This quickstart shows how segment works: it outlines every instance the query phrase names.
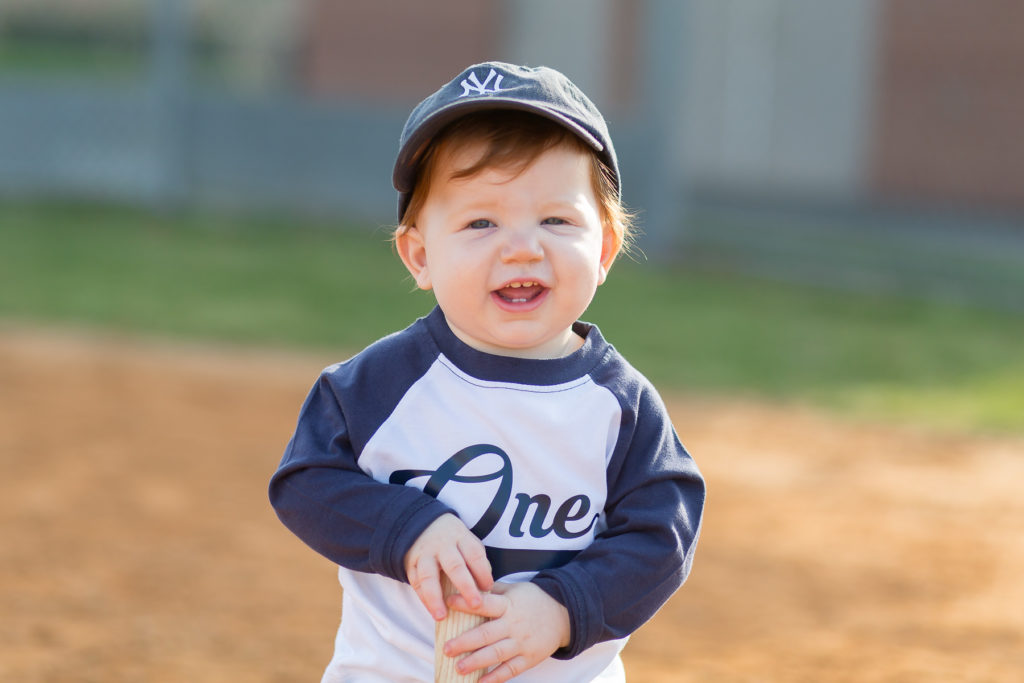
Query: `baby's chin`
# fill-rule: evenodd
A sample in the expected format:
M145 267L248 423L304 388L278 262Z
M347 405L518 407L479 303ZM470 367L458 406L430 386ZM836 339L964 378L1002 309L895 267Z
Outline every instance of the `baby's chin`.
M527 359L552 359L564 357L576 351L582 344L583 340L567 328L566 332L551 336L540 337L527 335L507 336L501 339L496 339L493 343L489 344L494 354Z

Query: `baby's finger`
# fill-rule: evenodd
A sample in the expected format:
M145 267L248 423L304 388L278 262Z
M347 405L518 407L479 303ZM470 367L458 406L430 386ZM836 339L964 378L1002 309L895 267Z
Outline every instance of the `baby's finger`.
M499 622L491 621L486 621L443 643L443 653L450 657L458 657L462 655L472 655L493 646L495 643L507 641L510 635L506 627ZM489 666L498 662L486 658L493 655L493 652L489 655L475 657L473 661L487 662ZM514 646L514 641L509 643Z
M488 646L480 649L467 655L459 660L457 666L459 673L464 675L474 671L491 667L498 667L488 675L492 676L481 680L502 681L508 680L529 668L524 657L518 654L515 641L511 639L503 639Z
M494 582L492 574L492 569L484 547L476 538L471 542L459 542L458 547L478 587L484 591L490 590Z
M441 558L441 568L450 580L454 588L474 609L480 605L482 598L476 581L467 566L461 554L456 551Z
M424 560L412 567L409 576L410 584L423 605L436 620L444 619L447 613L440 583L440 577L437 564L432 561Z
M452 595L447 598L448 605L453 609L460 611L479 615L492 619L497 618L505 614L508 607L508 599L492 593L486 593L481 596L481 603L477 606L471 606L464 596L458 594ZM477 645L478 647L486 643L482 642Z
M530 663L528 659L522 656L516 656L504 662L498 667L481 678L479 683L502 683L511 680L536 664L536 662Z

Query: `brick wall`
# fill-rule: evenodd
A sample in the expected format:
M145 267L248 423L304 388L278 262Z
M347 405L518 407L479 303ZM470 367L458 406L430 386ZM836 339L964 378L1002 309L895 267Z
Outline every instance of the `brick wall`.
M494 58L497 36L496 3L476 0L434 0L415 2L396 2L389 0L311 0L305 23L306 41L300 69L304 87L313 94L357 98L374 102L417 102L470 64Z
M960 205L1024 209L1024 3L1019 0L883 0L873 175L874 191L888 199L949 203Z

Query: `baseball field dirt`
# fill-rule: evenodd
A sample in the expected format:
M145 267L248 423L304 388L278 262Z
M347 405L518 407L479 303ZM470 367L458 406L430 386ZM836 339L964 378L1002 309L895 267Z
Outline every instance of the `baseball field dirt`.
M332 565L297 541L278 523L266 500L266 484L293 427L300 403L320 368L338 357L169 344L8 326L0 332L0 680L20 683L315 682L329 657L341 602ZM633 639L624 654L630 681L642 683L709 681L1019 681L1024 662L1024 437L971 436L857 422L803 408L666 395L678 430L707 477L709 492L705 524L691 580Z

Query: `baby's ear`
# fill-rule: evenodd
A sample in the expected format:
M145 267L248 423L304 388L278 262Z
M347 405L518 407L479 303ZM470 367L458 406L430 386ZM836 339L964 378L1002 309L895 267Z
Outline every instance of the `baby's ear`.
M615 259L621 248L622 241L616 231L610 227L606 226L603 231L601 255L600 260L601 269L600 272L599 284L603 284L610 269Z
M432 286L427 265L425 242L421 233L415 226L400 226L395 236L395 246L402 261L414 279L419 289L430 290Z

